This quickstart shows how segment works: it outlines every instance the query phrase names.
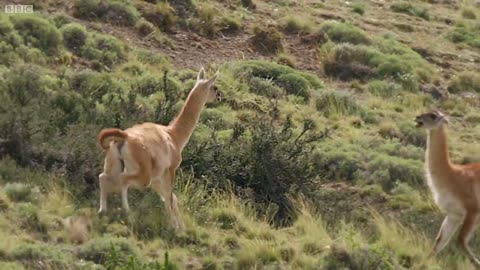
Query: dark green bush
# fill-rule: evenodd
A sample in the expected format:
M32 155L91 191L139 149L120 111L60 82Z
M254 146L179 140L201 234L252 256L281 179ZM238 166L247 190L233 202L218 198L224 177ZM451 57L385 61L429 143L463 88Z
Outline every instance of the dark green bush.
M12 102L22 107L26 106L34 99L40 97L43 93L43 84L41 79L43 75L43 70L39 66L27 64L23 65L17 66L11 70L8 74L7 79L2 86L3 86L0 90L4 90Z
M40 49L44 52L50 55L55 54L59 52L62 41L62 36L55 26L48 21L36 15L30 15L24 14L10 17L14 27L17 31L23 38L25 44L30 44L35 47Z
M327 42L325 41L330 40L336 43L366 44L369 44L371 41L364 32L360 29L352 25L348 24L330 21L327 21L321 25L318 33L317 33L319 41L322 43Z
M228 65L236 76L240 78L249 78L256 77L268 80L272 80L276 85L288 87L294 85L296 83L301 84L302 89L308 88L309 89L318 89L322 87L322 81L316 76L309 73L298 71L290 67L266 61L253 60L251 61L243 61L233 62ZM289 91L295 92L295 90L291 89ZM293 82L289 82L291 78ZM295 74L292 76L289 74ZM281 76L284 79L280 79ZM291 83L291 85L287 84Z
M417 53L393 40L388 38L379 38L374 40L372 46L344 44L337 45L332 49L324 63L324 69L326 74L343 80L358 79L366 80L371 78L386 79L391 79L400 84L407 90L417 90L421 81L430 81L433 74L433 70L429 64L424 60Z
M473 92L471 91L480 93L480 77L479 73L466 71L467 72L462 72L450 80L448 87L448 91L452 93Z
M310 99L310 94L309 90L311 86L308 80L304 78L301 74L295 73L287 73L289 74L284 74L280 75L277 79L277 83L278 85L286 90L287 94L290 94L302 97L306 100Z
M274 212L273 222L280 225L290 223L296 215L291 211L293 206L291 200L287 198L292 190L302 190L308 186L308 174L311 162L310 155L314 147L314 143L324 139L326 132L317 132L313 121L304 120L304 126L295 132L290 118L280 124L274 123L265 118L254 119L244 123L235 123L231 137L219 147L217 139L213 138L207 144L200 145L198 136L195 132L187 149L182 166L188 168L192 165L195 175L202 176L213 181L214 185L220 188L228 188L230 181L236 185L241 195L244 188L254 193L249 198L259 205L269 205L278 210ZM259 207L259 211L266 211L266 207ZM216 136L214 132L211 136Z
M92 60L99 61L104 65L109 68L116 64L121 62L126 59L126 54L125 49L123 44L115 38L110 36L96 34L91 38L87 39L86 44L82 48L81 55L86 58Z
M109 93L119 93L122 91L123 87L117 80L107 73L100 73L92 71L86 70L76 73L72 74L69 79L72 89L79 93L85 98L96 101L101 101L103 96Z
M3 50L6 52L11 51L15 48L23 44L23 38L16 32L14 27L10 20L9 21L7 17L0 18L0 19L0 45L1 43L3 48L4 47L8 46L10 49L7 51L5 51L5 47Z
M119 25L130 26L134 26L137 20L140 18L139 13L135 7L129 2L117 0L109 0L107 3L107 7L105 16L104 16L103 20L107 22Z
M75 17L86 19L98 19L103 21L125 26L134 26L136 21L140 18L139 14L135 7L129 2L117 0L78 0L74 2L73 9L73 13Z
M64 44L67 48L78 54L81 52L81 48L85 45L87 38L87 33L85 27L79 24L75 23L71 23L63 26L60 30L62 32Z

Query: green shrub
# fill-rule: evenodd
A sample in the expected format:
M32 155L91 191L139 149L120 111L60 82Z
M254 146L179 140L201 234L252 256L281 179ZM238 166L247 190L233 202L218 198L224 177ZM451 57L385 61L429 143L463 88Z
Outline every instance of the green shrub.
M57 28L60 28L67 24L73 23L72 22L72 18L69 16L65 14L56 14L52 19L53 22Z
M282 65L285 65L290 67L295 68L296 64L296 60L294 56L286 53L279 53L276 58L276 62Z
M143 19L138 20L136 24L135 23L135 27L139 34L143 37L147 36L151 34L156 30L154 25L150 22L142 18Z
M327 21L322 24L318 33L317 32L319 42L323 43L330 40L336 43L366 44L369 44L371 41L364 32L360 29L350 24L342 23L331 21Z
M360 2L355 2L357 3L352 4L352 12L362 15L365 13L365 8L364 4Z
M73 15L78 18L91 19L95 19L101 16L98 15L103 15L106 11L104 6L100 6L100 0L76 0L73 5Z
M97 34L87 40L86 44L82 48L81 55L86 58L92 60L98 61L107 67L112 67L112 66L125 60L126 58L126 53L123 44L115 38L110 36Z
M9 51L13 51L13 49L23 44L23 38L16 32L14 27L10 20L9 21L7 17L2 17L4 18L0 18L0 44L3 44L2 47L7 46L10 48Z
M40 49L44 52L50 55L55 54L59 52L62 41L62 37L61 33L57 30L55 26L48 21L35 15L30 15L24 14L10 17L13 24L18 33L23 37L25 44L30 44L35 47Z
M466 8L462 10L462 17L466 19L468 19L475 20L477 17L475 11L472 9L471 9Z
M334 76L342 80L359 79L368 79L374 76L375 70L375 66L369 62L375 57L378 57L379 53L373 49L363 45L340 44L334 47L334 48L325 61L323 67L326 74L330 76Z
M382 185L384 191L390 192L395 186L396 182L403 182L415 186L421 186L424 182L424 171L422 162L418 160L410 160L388 155L389 156L381 154L372 159L369 163L364 177Z
M204 3L197 6L197 16L193 22L193 28L199 33L208 37L212 37L217 34L218 30L215 20L217 12L213 5L209 3Z
M433 74L433 70L430 65L419 55L407 47L394 40L387 38L374 38L371 46L346 44L340 44L333 47L324 62L324 69L326 74L330 76L334 76L342 80L359 79L367 80L371 78L386 79L392 79L403 86L403 88L410 90L417 90L419 86L419 81L430 81Z
M480 93L480 77L479 73L466 71L467 72L462 72L450 80L448 87L448 91L452 93L473 92L471 91Z
M220 27L222 32L228 33L232 33L237 32L241 29L242 25L242 23L239 18L238 18L231 16L223 16L219 24Z
M352 96L333 91L327 91L322 93L317 97L315 105L318 111L323 113L327 117L334 115L350 115L357 114L362 111L359 105L355 101L355 100Z
M480 48L480 32L478 23L459 22L461 23L457 23L454 29L449 35L450 40L455 43L464 43L471 46L476 48Z
M130 2L115 0L108 1L106 13L103 20L107 22L119 25L130 26L134 26L136 22L139 18L139 13L134 6L130 4Z
M310 99L310 94L309 90L311 86L308 80L304 78L301 74L295 73L290 73L286 74L283 74L278 77L276 81L278 85L286 90L287 94L290 94L302 97L306 100Z
M16 51L18 56L26 63L38 65L45 65L47 62L45 55L42 51L36 48L26 47L28 46L20 45L22 46L18 47Z
M135 52L138 60L142 63L156 66L160 66L162 70L168 69L172 66L167 56L165 56L165 55L148 50L141 49Z
M17 104L22 107L26 106L31 103L31 101L43 95L43 83L41 79L43 75L42 69L35 65L28 64L24 65L17 66L11 70L8 74L7 79L4 83L4 88L10 100L15 104Z
M46 234L47 232L47 225L43 222L40 219L39 213L39 209L34 205L30 203L18 203L14 209L15 218L19 223L21 228L28 230L31 230L35 232Z
M367 90L371 93L376 96L385 97L392 97L400 93L402 89L400 85L394 82L390 81L373 80L373 81L368 82L367 86Z
M69 78L70 84L73 90L77 91L79 93L85 98L96 101L101 101L103 96L109 93L120 93L124 87L120 83L109 74L107 73L100 73L92 71L86 70L71 75Z
M283 46L282 42L283 36L277 29L277 28L273 26L269 26L263 27L255 26L253 30L254 34L251 40L257 51L268 54L273 54L283 50Z
M7 184L4 189L8 197L11 201L17 202L21 201L30 202L33 200L32 187L29 186L22 183L7 183Z
M88 36L86 30L84 26L76 23L71 23L63 26L60 30L62 32L64 44L67 48L78 54L81 52L81 49L85 44Z
M282 22L280 27L284 32L289 34L302 33L311 33L313 30L312 22L302 17L296 16L286 16L288 17L284 18Z
M124 260L125 260L131 256L138 259L139 253L138 249L129 242L128 239L123 238L107 237L102 237L90 240L81 247L78 252L78 257L85 260L92 261L98 264L105 264L109 257L108 257L113 247L117 255Z
M168 31L172 29L177 21L178 20L175 14L175 10L172 7L169 1L163 1L165 2L160 2L156 4L153 8L149 5L141 6L140 11L145 19L152 23L163 31Z
M298 71L292 68L287 66L281 65L271 62L258 60L253 60L249 61L240 61L232 62L227 65L232 71L235 76L241 78L247 78L256 77L268 80L272 80L275 84L279 85L286 80L279 80L280 76L288 74L296 74L302 77L308 82L308 88L315 89L322 88L323 84L321 80L316 76L312 74L305 72ZM291 76L287 76L287 78Z
M395 12L402 13L422 18L429 21L430 17L428 11L428 9L424 7L419 7L415 6L411 3L406 1L400 1L402 2L397 2L393 3L390 7L391 10Z
M283 90L270 79L266 79L257 77L253 77L249 79L248 84L251 92L255 93L255 94L271 98L274 98L279 97L283 95Z
M25 244L21 245L13 250L10 256L15 260L20 262L29 269L68 269L71 265L74 260L72 256L68 253L66 253L59 249L51 245L37 243L39 244Z
M138 12L134 6L128 2L124 1L114 0L78 0L74 2L73 9L73 13L75 17L87 19L99 19L103 21L119 25L128 26L134 26L136 22L140 17Z

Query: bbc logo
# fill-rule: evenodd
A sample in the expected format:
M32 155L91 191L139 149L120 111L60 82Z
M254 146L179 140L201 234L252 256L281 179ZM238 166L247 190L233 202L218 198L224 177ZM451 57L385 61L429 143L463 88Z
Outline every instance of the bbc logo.
M5 5L5 13L33 13L34 9L33 10L33 5Z

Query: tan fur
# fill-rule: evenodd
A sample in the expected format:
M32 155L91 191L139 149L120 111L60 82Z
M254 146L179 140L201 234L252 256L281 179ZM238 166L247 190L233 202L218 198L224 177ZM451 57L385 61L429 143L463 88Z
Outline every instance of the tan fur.
M89 237L89 227L91 227L91 221L83 216L75 217L71 216L73 217L68 217L62 220L63 225L65 230L67 239L71 242L78 244L82 244L87 241L88 241Z
M470 250L468 243L478 225L480 210L480 163L473 163L464 165L454 164L450 161L447 142L446 124L448 120L445 115L438 111L434 111L417 116L416 121L419 127L425 127L428 131L426 157L426 162L425 164L428 184L432 192L435 202L440 209L447 214L438 234L432 253L434 255L441 251L448 243L455 232L460 228L460 231L458 240L462 249L466 252L469 258L478 266L480 266L480 262Z
M106 129L100 132L99 142L106 151L104 166L104 172L99 176L101 195L99 212L106 211L106 202L108 194L112 192L120 192L122 196L122 205L125 210L129 209L127 197L128 188L131 186L139 188L148 186L155 190L165 202L167 210L172 218L173 225L178 228L183 228L183 222L180 216L176 197L173 191L176 170L180 164L182 151L189 139L198 121L200 114L206 103L219 99L219 93L214 86L216 75L209 80L204 80L204 72L203 67L197 78L197 83L190 93L181 111L175 120L166 126L150 123L145 123L136 125L123 131L116 129ZM108 142L108 147L103 147Z

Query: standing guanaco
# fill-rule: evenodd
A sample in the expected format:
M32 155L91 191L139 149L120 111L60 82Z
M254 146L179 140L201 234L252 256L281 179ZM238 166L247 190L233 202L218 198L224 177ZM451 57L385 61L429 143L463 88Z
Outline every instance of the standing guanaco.
M107 197L110 192L121 192L122 206L127 212L129 208L127 197L129 187L143 188L150 187L158 193L165 203L166 208L170 216L172 225L178 229L184 229L184 224L180 215L176 196L173 192L174 187L175 173L182 160L182 151L189 140L206 103L221 99L221 94L214 85L217 77L218 73L210 79L205 79L205 71L203 67L198 74L196 84L190 92L178 116L167 126L151 123L139 124L125 130L110 128L102 130L98 136L99 145L105 150L104 171L99 175L100 193L100 206L99 213L105 212L107 208Z
M448 119L444 114L436 110L419 115L415 119L417 126L427 129L427 145L425 163L425 167L427 175L427 182L436 204L446 215L438 234L432 253L433 256L442 250L448 243L455 232L460 226L460 232L458 238L459 243L461 247L467 254L474 264L480 267L480 261L475 257L468 244L480 220L480 163L472 163L464 165L455 164L450 161L447 142L446 124L448 124Z

